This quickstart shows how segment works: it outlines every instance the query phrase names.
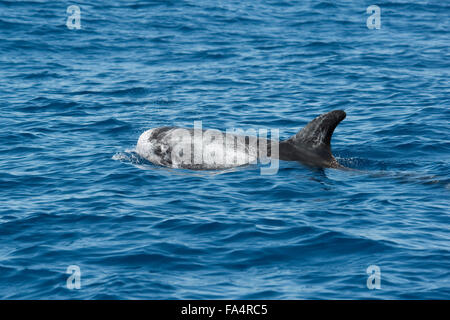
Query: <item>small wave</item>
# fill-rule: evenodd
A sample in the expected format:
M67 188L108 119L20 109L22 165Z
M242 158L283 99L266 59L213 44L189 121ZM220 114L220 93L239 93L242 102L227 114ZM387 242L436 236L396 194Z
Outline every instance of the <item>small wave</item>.
M119 152L113 155L112 159L124 162L136 163L137 164L141 162L142 162L143 159L136 153L134 149L127 149L123 152Z
M109 96L122 97L126 96L135 97L141 97L145 96L151 92L148 88L140 87L134 87L132 88L121 89L115 90L106 91L104 90L100 91L90 90L85 90L77 91L70 93L73 95L92 95Z

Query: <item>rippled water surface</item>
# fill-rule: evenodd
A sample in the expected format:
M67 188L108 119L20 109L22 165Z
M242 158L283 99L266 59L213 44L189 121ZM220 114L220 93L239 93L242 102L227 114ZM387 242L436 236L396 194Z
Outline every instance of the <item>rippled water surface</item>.
M450 182L449 1L377 1L381 9L381 30L366 27L368 1L230 1L194 0L142 1L0 1L0 299L133 299L226 298L257 299L450 298L450 259L449 206ZM158 167L138 157L134 150L139 135L149 128L167 125L191 127L199 119L205 128L279 129L282 140L292 135L317 115L334 109L345 109L348 117L337 127L333 139L333 152L341 163L356 170L312 170L294 162L281 162L277 175L260 175L260 164L226 171L202 172ZM81 30L66 28L67 7L73 3L81 7ZM68 265L77 265L81 271L81 289L69 290L66 285ZM381 289L368 290L366 269L373 264L381 269Z

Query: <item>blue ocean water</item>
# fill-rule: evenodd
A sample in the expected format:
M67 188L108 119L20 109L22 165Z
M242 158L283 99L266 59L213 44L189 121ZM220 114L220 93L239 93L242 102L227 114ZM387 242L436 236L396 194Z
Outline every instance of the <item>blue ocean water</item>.
M0 299L450 299L450 230L449 226L450 166L450 98L449 1L295 1L291 0L219 1L208 0L30 1L0 0ZM334 154L342 164L358 170L312 170L294 162L281 162L277 175L261 175L259 164L220 172L203 172L156 167L133 152L139 135L149 128L167 125L191 127L201 119L204 128L279 129L282 140L294 134L315 116L336 109L346 110L347 118L337 127L332 142ZM376 4L381 8L381 29L368 29L366 7ZM81 7L81 30L66 27L69 5ZM67 288L67 268L72 265L80 267L80 289ZM380 289L368 289L367 267L375 265L380 269Z

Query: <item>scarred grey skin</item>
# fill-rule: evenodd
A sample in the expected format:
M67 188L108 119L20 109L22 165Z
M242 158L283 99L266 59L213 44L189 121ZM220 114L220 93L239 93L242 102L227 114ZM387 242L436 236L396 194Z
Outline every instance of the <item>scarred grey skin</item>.
M137 153L151 162L163 166L200 170L222 169L234 167L256 162L261 159L261 155L269 158L287 161L296 161L311 167L328 168L343 168L332 155L330 143L333 132L339 123L347 116L343 110L335 110L319 116L310 122L301 130L297 134L286 140L281 142L249 136L235 135L214 130L213 137L207 136L212 130L187 129L176 127L160 127L145 131L140 137L136 149ZM199 149L201 154L197 154Z

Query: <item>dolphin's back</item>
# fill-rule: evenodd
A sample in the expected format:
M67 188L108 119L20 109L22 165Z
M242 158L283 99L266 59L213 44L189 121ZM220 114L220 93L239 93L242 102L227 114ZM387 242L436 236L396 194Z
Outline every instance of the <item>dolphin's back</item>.
M145 131L140 137L136 148L136 152L151 162L159 165L177 168L195 169L199 170L224 169L255 163L263 157L276 158L289 161L297 161L313 167L328 167L337 168L341 167L332 154L330 144L332 135L336 127L346 116L345 112L341 110L336 110L319 116L310 122L294 136L280 143L251 136L236 135L228 132L224 133L217 130L188 129L176 127L160 127ZM274 148L279 148L278 153Z
M254 143L249 142L248 136L241 136L214 130L189 129L176 127L160 127L145 131L140 137L136 148L136 152L151 162L160 165L176 168L181 168L199 170L225 169L257 162L258 156L256 137L254 137Z

